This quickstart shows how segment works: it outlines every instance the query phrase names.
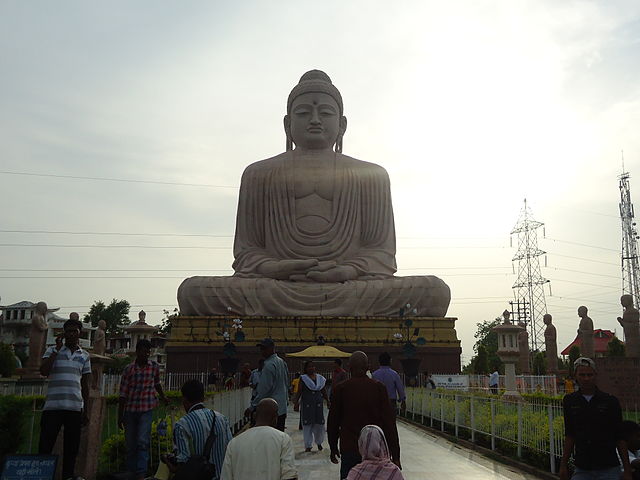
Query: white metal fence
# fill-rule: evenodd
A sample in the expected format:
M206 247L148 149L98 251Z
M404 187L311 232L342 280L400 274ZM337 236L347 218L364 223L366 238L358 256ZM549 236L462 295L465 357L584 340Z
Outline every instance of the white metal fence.
M564 428L562 407L560 401L533 401L521 402L492 397L475 396L469 393L441 392L420 388L408 388L407 393L407 417L427 425L449 431L457 437L465 437L476 443L480 434L489 439L491 449L496 449L497 442L502 441L512 445L515 449L518 457L523 457L523 448L549 456L549 470L555 474L557 463L562 455Z

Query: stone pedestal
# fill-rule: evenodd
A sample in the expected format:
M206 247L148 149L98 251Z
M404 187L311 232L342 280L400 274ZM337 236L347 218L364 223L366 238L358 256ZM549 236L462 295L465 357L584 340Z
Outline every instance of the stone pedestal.
M505 364L505 391L503 395L504 398L519 399L521 398L521 394L517 391L516 380L515 363L511 362Z
M403 350L404 340L395 340L393 335L402 330L403 319L396 317L236 317L228 316L193 317L179 316L173 320L172 331L165 348L167 355L167 372L180 372L208 371L224 357L222 332L228 331L234 339L233 318L241 318L244 337L243 342L234 341L237 359L256 365L260 355L255 343L266 337L273 338L278 353L289 363L291 371L299 371L300 361L287 358L284 354L296 352L316 344L321 337L324 342L346 352L361 350L369 355L372 367L377 365L377 356L384 351L389 352L394 360L394 367L399 368L401 358L405 357ZM417 345L415 358L421 360L421 368L434 373L459 373L461 348L455 328L456 317L419 317L410 317L413 321L411 329L419 329L417 337L425 337L426 345Z

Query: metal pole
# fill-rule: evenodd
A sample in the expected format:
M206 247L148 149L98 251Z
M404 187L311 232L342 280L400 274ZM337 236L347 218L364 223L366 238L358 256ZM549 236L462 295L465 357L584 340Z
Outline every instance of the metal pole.
M433 392L430 396L430 427L433 428L434 424L434 409L433 407L435 394L434 396Z
M494 398L490 399L491 421L491 449L495 451L495 405Z
M445 429L444 426L444 394L440 394L440 416L441 430L443 433Z
M455 404L454 406L455 408L454 422L455 428L455 436L458 437L459 435L459 406L458 402L460 397L456 394L454 398Z
M518 458L522 458L522 430L523 424L522 426L523 421L522 410L522 402L518 402L517 405L518 424L517 427L517 454Z
M474 401L474 397L472 394L470 397L470 410L471 432L471 442L475 444L475 416Z
M551 473L556 474L555 457L555 443L554 436L553 419L553 415L552 406L550 403L548 406L549 438L549 447L550 463L550 467Z

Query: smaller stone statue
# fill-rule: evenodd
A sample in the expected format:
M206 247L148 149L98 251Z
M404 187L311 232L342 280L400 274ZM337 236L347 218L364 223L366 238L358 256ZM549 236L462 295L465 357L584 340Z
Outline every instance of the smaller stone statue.
M35 311L31 320L31 326L29 336L29 352L27 364L27 369L29 373L34 373L39 371L46 340L46 334L48 327L46 320L46 316L48 308L46 302L38 302L35 307Z
M578 309L578 316L581 318L577 332L580 339L580 352L581 356L593 359L594 357L594 328L592 319L588 315L588 310L586 306L580 306Z
M103 320L99 320L96 332L94 336L92 362L94 363L92 366L92 388L96 389L100 388L102 384L103 366L102 362L94 362L93 354L103 356L106 348L106 335L105 331L106 327L106 322Z
M503 312L502 317L503 315L503 324L509 324L511 323L510 318L511 313L507 310L505 309Z
M544 333L545 340L546 360L547 369L548 373L554 373L558 371L557 360L558 360L557 349L557 333L556 328L552 323L552 316L549 314L544 314L543 321L547 326Z
M106 322L103 320L99 320L97 328L95 332L93 347L93 353L100 355L104 355L106 347L106 332L105 334L106 326Z
M522 329L518 334L519 360L519 367L522 374L530 374L529 350L529 346L528 341L529 336L524 322L518 322L518 326L522 328Z
M138 315L139 318L138 323L144 324L145 322L146 324L146 312L143 310L141 310Z
M618 321L623 328L625 344L625 353L627 357L636 358L640 357L640 315L638 311L633 305L633 296L626 294L621 296L621 305L625 308L623 316L617 318Z

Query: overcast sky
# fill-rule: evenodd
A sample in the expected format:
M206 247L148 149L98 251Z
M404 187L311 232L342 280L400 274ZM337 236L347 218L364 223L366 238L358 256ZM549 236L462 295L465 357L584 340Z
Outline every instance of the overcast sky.
M621 330L615 318L621 314L620 235L618 176L622 170L621 149L636 197L640 198L640 6L637 1L487 1L425 2L324 1L236 2L189 1L31 2L0 0L0 176L2 196L0 223L0 291L2 304L44 300L64 315L71 311L86 312L94 300L127 299L135 312L144 307L151 323L160 323L162 309L176 306L176 290L182 279L196 274L231 275L232 248L239 180L245 166L283 151L286 144L282 126L288 93L304 72L315 67L326 71L342 93L349 124L344 140L344 153L384 166L390 173L396 222L398 275L438 274L453 290L449 316L455 316L466 361L470 357L477 322L498 317L513 296L512 249L508 240L526 198L535 218L547 225L540 247L548 252L543 275L551 280L546 302L558 328L560 349L573 340L578 322L576 307L587 304L596 328Z

